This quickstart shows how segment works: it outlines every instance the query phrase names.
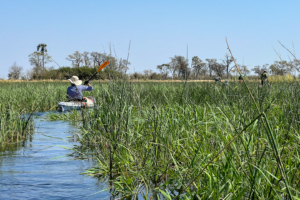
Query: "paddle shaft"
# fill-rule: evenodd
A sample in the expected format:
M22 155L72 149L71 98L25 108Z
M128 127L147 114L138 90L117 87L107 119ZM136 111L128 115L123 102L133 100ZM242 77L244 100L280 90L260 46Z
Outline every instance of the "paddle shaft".
M100 71L109 64L109 61L106 61L100 65L98 69L88 80L84 82L85 85L88 84L90 80L94 78L99 71Z
M87 81L88 82L95 77L98 72L98 71L94 73Z
M98 71L96 71L88 80L84 82L84 85L87 85L91 79L92 79L97 75Z

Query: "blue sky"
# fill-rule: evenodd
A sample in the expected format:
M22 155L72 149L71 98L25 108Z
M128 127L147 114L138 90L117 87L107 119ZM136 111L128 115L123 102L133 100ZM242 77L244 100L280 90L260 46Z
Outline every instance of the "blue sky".
M174 55L187 56L187 43L189 48L188 53L190 61L193 56L198 56L203 60L207 58L222 59L228 51L225 40L227 36L232 51L238 63L248 65L250 69L255 66L273 62L278 59L274 49L281 53L282 57L288 60L288 53L279 45L278 40L292 50L294 45L297 56L300 48L299 34L300 30L300 16L299 12L300 1L264 0L242 0L180 1L155 1L137 1L129 0L125 1L75 0L0 0L0 69L1 67L0 78L7 77L9 67L15 62L26 70L31 68L28 59L28 55L35 51L38 43L46 43L48 47L48 52L60 66L70 66L71 62L65 59L68 55L76 51L88 51L109 52L109 44L111 43L115 50L118 57L127 58L129 41L131 40L131 46L129 60L132 64L130 66L130 72L136 71L141 72L146 69L156 70L157 65L169 62ZM53 62L48 65L58 68Z

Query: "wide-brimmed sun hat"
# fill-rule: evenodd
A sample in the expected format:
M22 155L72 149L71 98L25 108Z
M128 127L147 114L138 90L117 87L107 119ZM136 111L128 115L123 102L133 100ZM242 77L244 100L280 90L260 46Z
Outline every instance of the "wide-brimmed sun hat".
M78 80L80 79L76 76L73 76L69 79L68 79L72 84L77 85L81 85L82 84L82 80Z

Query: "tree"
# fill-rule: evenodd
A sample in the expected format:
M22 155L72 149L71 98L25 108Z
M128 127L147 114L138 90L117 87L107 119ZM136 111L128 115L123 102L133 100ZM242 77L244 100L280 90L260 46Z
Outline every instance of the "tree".
M217 59L207 59L205 60L209 63L207 64L208 68L210 77L212 76L213 68L216 63L217 63Z
M161 78L161 74L159 74L155 72L154 72L150 74L149 78L152 80L160 80Z
M217 76L222 77L224 74L226 67L226 66L220 63L215 62L215 63L212 64L211 67L212 70Z
M163 65L158 65L157 68L160 72L163 78L167 78L169 73L170 65L168 64L161 64Z
M198 56L194 56L192 59L192 67L195 74L195 78L198 78L198 76L201 72L206 66L206 62L205 64Z
M32 78L38 78L40 79L45 75L46 69L42 66L50 62L52 62L51 56L50 56L47 54L44 55L43 53L36 51L29 55L29 61L32 66L33 66L32 73Z
M299 73L300 61L296 59L292 60L287 64L289 65L291 69L290 73L292 73L292 71L296 72L296 69Z
M104 54L96 52L92 52L91 54L90 52L91 60L93 61L93 65L95 66L99 66L104 62L109 59L107 59L107 56L104 52Z
M106 59L107 60L110 62L109 65L104 69L110 69L111 70L118 71L118 62L117 58L111 56L107 56Z
M83 52L82 56L84 65L86 66L90 66L91 65L90 61L89 52L85 52L87 51Z
M241 74L247 75L251 72L250 71L246 65L242 65L238 64L238 66L240 70ZM237 70L237 68L236 68L232 70L231 71L235 73L235 72L238 73L240 72Z
M188 76L189 78L190 72L190 68L188 66L188 60L183 56L179 56L175 55L172 59L171 57L171 63L169 65L174 69L172 70L177 70L178 72L178 76L182 76L180 77L187 79Z
M17 65L16 62L10 67L8 77L10 79L20 79L21 77L22 72L23 68L22 67Z
M232 68L230 69L229 70L230 66L230 65L233 61L233 58L227 54L226 54L224 59L222 61L225 67L226 72L227 76L227 80L229 77L229 72L230 72Z
M293 69L293 65L291 65L291 63L286 62L288 61L283 60L281 61L276 61L269 67L272 74L277 75L284 75L290 73L291 73L292 69Z
M261 75L265 69L266 70L268 71L268 65L270 64L265 64L261 67L260 65L255 66L253 69L250 70L253 71L255 74L260 75Z
M143 75L141 73L135 72L129 77L132 79L138 79L138 80L143 78Z
M146 79L150 77L149 76L154 72L151 70L145 70L143 71L144 75L144 76Z
M128 66L128 65L132 64L131 63L124 59L120 58L117 69L118 72L122 74L126 74L127 70L129 69Z
M93 62L93 67L96 68L100 66L103 62L108 61L110 62L108 66L104 69L109 70L118 70L118 60L114 57L105 53L92 52L92 53L85 52L82 54L74 52L76 53L76 56L73 53L73 55L70 59L70 55L67 59L74 61L72 62L78 63L80 55L81 55L81 62L84 63L85 66L91 66ZM77 62L75 58L76 57L78 57ZM88 56L89 54L90 56L90 57ZM77 65L79 64L75 64Z
M45 69L45 65L44 58L45 53L47 53L47 47L46 49L47 45L43 43L42 43L38 45L37 48L37 52L39 52L39 50L42 56L42 63L43 71Z
M247 69L249 68L245 65L241 65L243 66L239 66L240 70L242 74L247 75L250 73L250 70Z
M72 61L72 63L73 67L78 66L76 67L80 67L80 64L83 63L83 55L78 51L76 51L72 54L68 55L68 57L66 59L70 61Z
M176 60L171 58L171 62L169 64L169 69L171 72L173 78L175 78L177 71L178 73L178 68L177 61Z
M300 71L300 60L299 59L295 59L292 61L294 63L294 67L299 73Z
M24 79L30 80L33 79L33 70L32 69L28 69L24 75Z

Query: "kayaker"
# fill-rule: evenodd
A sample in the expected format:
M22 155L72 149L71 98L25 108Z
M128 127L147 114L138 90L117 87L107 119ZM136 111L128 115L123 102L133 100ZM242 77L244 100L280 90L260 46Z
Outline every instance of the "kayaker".
M93 89L93 88L88 82L87 86L81 85L82 84L82 80L78 80L80 79L76 76L73 76L69 79L67 79L71 82L71 86L68 87L67 92L67 97L69 101L85 101L85 99L83 97L82 91L92 91Z
M227 78L223 83L223 86L228 86L229 84L229 82Z
M240 83L243 79L241 74L238 79L238 80Z
M265 69L264 71L261 75L261 85L264 85L264 82L265 84L268 79L267 74Z
M221 78L220 77L216 77L215 79L215 83L220 82L221 82Z

